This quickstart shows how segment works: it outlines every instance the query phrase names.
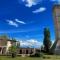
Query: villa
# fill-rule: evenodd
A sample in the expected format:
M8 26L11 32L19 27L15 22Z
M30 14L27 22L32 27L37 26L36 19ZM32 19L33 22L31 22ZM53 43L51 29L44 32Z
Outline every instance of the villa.
M20 46L20 42L18 41L12 40L5 38L0 38L0 55L3 54L7 54L8 53L9 55L9 49L12 45L17 46L18 46L18 43ZM22 56L26 56L24 55L28 56L33 55L37 52L41 50L37 48L19 48L21 47L17 48L17 54Z

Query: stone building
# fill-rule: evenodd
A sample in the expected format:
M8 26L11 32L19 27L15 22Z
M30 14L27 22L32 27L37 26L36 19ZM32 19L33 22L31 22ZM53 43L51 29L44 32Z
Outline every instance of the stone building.
M33 54L38 53L38 50L40 54L40 49L36 48L19 48L18 54L22 56L26 56L35 55Z
M54 20L55 32L55 39L56 39L51 49L51 53L52 52L55 54L60 54L60 5L56 4L58 5L54 5L53 10L53 16Z
M12 45L17 46L19 42L17 41L11 40L7 38L1 37L0 38L0 54L5 54L9 52L9 49Z
M18 41L13 40L3 37L5 38L1 37L3 38L0 37L0 54L7 54L8 53L9 55L9 49L12 45L17 46L17 48L16 52L18 55L27 56L34 55L37 51L38 49L40 52L40 49L34 48L20 48L20 42Z

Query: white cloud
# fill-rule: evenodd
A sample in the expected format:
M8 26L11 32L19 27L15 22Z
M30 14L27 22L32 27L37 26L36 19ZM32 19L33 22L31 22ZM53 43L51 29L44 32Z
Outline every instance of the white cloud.
M33 13L37 13L45 11L47 9L44 7L39 7L41 8L34 10L36 11L32 11Z
M36 5L37 3L32 0L26 0L27 4L26 5L27 7L31 7L32 5Z
M23 0L21 1L25 3L25 6L30 7L34 6L35 5L40 4L42 2L48 2L45 0ZM55 2L56 4L56 2L60 4L60 0L47 0L50 1ZM21 0L19 0L19 1L20 1Z
M52 45L55 41L56 40L52 40Z
M5 21L9 23L7 24L17 27L20 25L17 23L23 24L27 24L23 21L18 20L20 19L16 19L12 20L7 20Z
M5 20L9 23L8 24L13 26L18 27L18 24L15 22L11 20Z
M40 47L42 44L43 43L39 41L34 39L32 39L24 41L20 40L20 46L21 46L24 47L22 46L33 47Z
M26 2L25 6L29 7L33 7L31 6L36 5L41 1L43 0L22 0L22 2Z
M22 24L27 24L23 21L20 21L19 19L15 19L15 21Z

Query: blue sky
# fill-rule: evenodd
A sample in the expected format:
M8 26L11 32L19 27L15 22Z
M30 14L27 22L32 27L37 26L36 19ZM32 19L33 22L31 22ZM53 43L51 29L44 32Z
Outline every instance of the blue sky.
M52 9L55 3L59 3L60 0L0 0L0 35L5 34L6 34L10 37L16 38L17 40L21 41L21 45L26 45L27 47L28 43L25 43L28 41L32 43L35 43L36 46L40 46L42 43L44 35L43 34L43 30L46 26L47 27L50 29L51 35L51 40L54 41L55 39L55 35L54 24L53 17L52 12L53 14Z

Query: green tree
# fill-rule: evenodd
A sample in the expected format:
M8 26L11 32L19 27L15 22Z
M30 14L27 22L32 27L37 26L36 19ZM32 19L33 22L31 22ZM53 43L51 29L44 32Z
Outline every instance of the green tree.
M44 39L43 43L44 45L44 49L46 53L50 53L49 52L51 45L50 36L50 32L49 28L44 28Z
M16 57L16 55L17 47L12 45L9 50L11 54L12 58Z
M2 34L1 36L0 34L0 39L2 39L1 44L2 46L6 46L7 45L7 41L9 37L8 38L7 34Z
M0 35L0 38L7 39L8 39L8 38L7 34L2 34L4 35Z
M16 39L14 38L12 38L12 41L16 42Z
M17 41L17 46L16 44L17 48L20 48L20 43L21 42Z

